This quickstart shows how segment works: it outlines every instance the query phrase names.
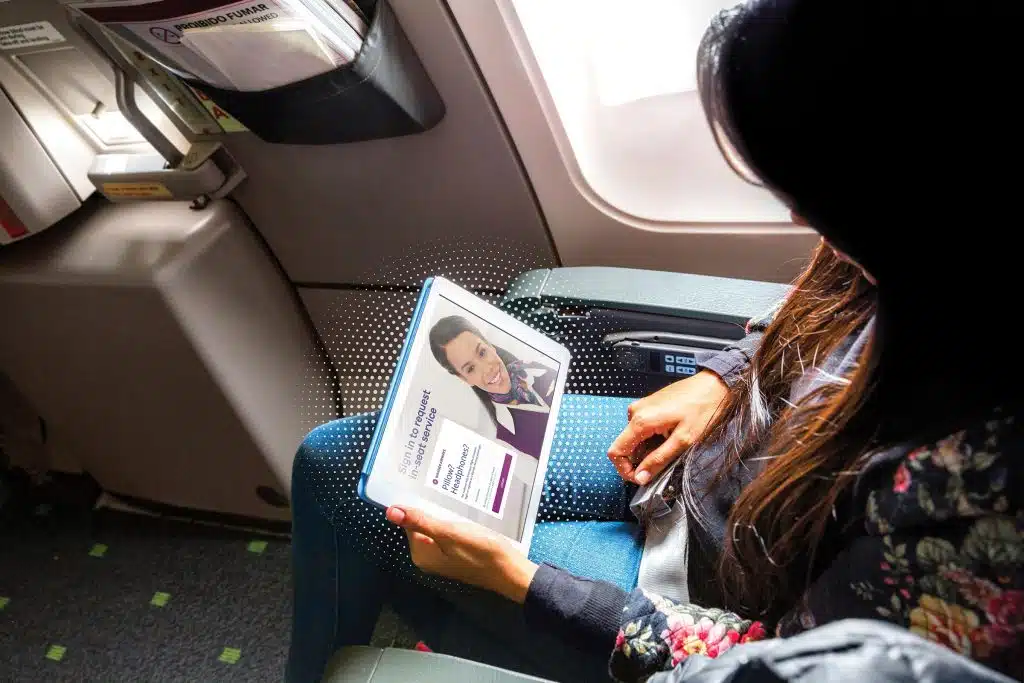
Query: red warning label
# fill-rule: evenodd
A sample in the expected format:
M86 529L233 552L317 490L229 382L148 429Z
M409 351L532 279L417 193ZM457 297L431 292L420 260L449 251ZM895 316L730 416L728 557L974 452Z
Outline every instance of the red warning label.
M247 127L224 110L211 100L211 98L201 91L193 87L192 90L203 105L225 132L230 133L248 131Z
M0 198L0 244L14 241L29 234L29 232L22 222L4 200Z

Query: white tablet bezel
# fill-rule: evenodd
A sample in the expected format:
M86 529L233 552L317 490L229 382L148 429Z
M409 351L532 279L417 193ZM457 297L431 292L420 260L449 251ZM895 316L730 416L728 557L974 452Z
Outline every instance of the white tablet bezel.
M430 281L427 296L414 319L416 326L396 367L402 374L402 380L389 391L382 415L389 415L391 411L405 405L410 389L408 378L414 374L403 370L417 367L428 347L429 325L424 323L432 320L439 298L445 298L492 325L511 335L557 362L558 368L550 409L551 417L547 424L537 471L527 509L522 538L518 540L499 534L524 552L528 552L534 529L562 399L571 359L568 349L505 312L442 277L435 277ZM360 487L361 495L371 503L385 508L394 505L415 507L441 519L475 522L455 512L418 496L405 487L394 487L391 480L385 476L374 477L374 463L377 453L385 451L395 439L397 421L388 421L374 440L375 446L368 455L367 467L369 471L364 470Z

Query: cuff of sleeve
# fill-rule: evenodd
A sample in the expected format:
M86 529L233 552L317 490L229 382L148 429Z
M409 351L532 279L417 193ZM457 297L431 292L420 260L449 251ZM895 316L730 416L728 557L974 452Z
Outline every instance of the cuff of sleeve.
M716 374L731 388L739 378L743 370L749 362L743 352L736 349L721 352L701 362L700 367Z
M532 615L542 616L550 610L551 598L554 594L555 585L560 577L560 570L547 563L541 563L538 568L530 584L524 606L525 611L528 617Z
M621 616L627 597L626 593L612 584L575 577L567 572L547 564L541 564L528 590L524 608L528 622L549 628L576 642L582 647L604 653L611 650L619 629Z

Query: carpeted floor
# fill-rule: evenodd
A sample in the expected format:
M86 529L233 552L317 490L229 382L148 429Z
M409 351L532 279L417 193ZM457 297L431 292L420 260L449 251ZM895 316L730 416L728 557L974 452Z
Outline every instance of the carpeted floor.
M290 633L289 545L286 540L246 532L106 510L92 511L36 504L28 510L5 514L0 522L0 680L5 683L72 682L78 683L239 682L253 683L282 681Z

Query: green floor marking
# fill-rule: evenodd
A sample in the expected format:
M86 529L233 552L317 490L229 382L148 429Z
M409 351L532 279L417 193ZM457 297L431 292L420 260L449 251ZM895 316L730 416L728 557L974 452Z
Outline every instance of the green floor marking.
M0 611L3 611L7 606L10 602L10 598L2 596L0 596Z
M164 607L168 602L171 596L169 593L161 592L156 592L152 598L150 602L150 606L160 607Z
M240 660L241 654L240 649L232 648L225 648L218 658L220 662L231 664L235 664Z
M94 557L100 558L104 557L108 549L108 546L104 544L95 544L89 552L89 556Z
M51 645L48 649L45 655L47 659L58 662L62 660L67 650L66 647L58 645Z
M264 552L268 546L267 541L257 540L253 540L248 545L248 551L254 553L260 554Z

